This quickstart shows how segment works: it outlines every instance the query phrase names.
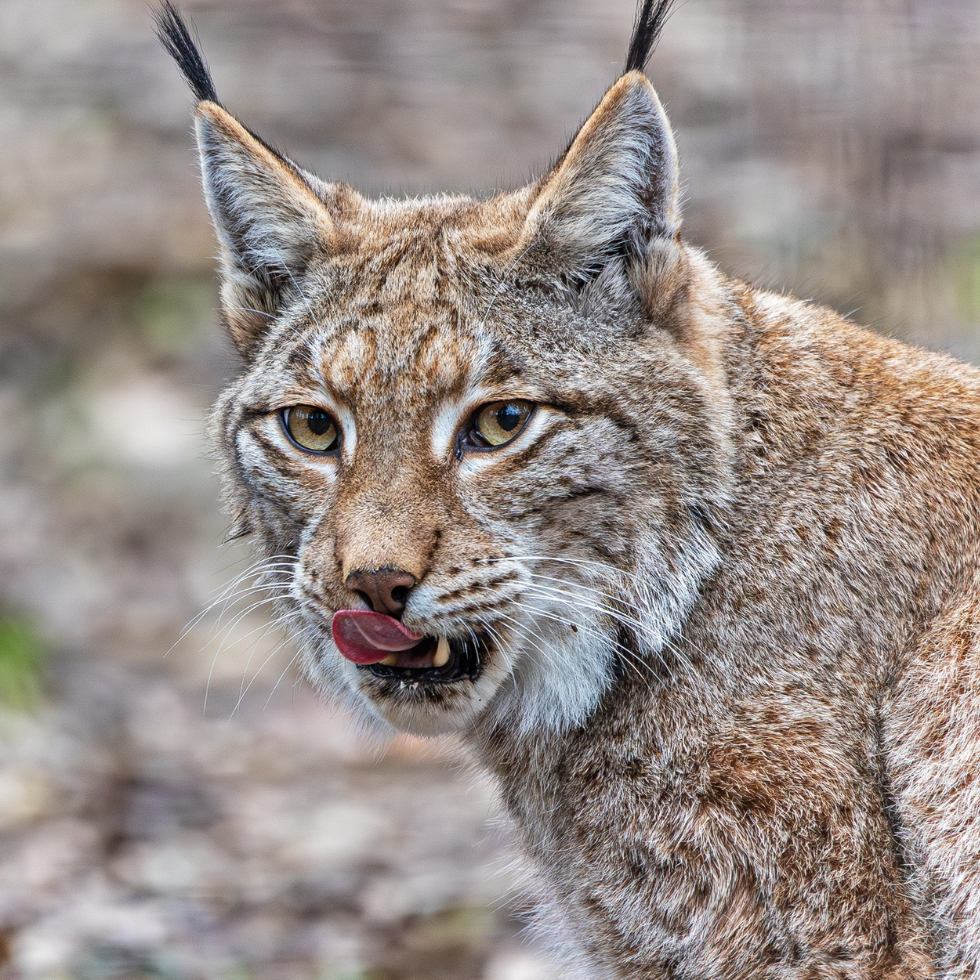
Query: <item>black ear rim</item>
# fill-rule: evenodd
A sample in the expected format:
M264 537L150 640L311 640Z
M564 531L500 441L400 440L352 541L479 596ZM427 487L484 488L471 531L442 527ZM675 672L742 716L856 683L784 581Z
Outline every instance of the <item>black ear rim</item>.
M184 20L175 5L169 0L164 0L155 15L156 34L166 50L171 55L198 101L209 101L220 105L210 71Z
M640 0L623 74L633 71L643 72L658 43L665 24L672 11L675 0Z

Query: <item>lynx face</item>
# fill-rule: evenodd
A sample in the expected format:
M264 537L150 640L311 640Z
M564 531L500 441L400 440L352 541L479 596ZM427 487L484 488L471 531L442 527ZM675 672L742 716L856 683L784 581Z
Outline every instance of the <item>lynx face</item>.
M481 719L530 729L582 723L618 671L655 669L718 555L711 531L724 504L728 465L726 402L705 364L721 314L697 283L701 260L677 240L676 153L666 118L649 82L636 70L619 79L550 174L528 188L485 201L454 198L370 202L345 185L325 184L266 147L219 106L203 66L172 9L162 28L199 96L197 125L206 193L221 246L225 318L247 368L216 406L214 432L239 530L255 532L274 573L313 682L372 718L419 734L466 729Z

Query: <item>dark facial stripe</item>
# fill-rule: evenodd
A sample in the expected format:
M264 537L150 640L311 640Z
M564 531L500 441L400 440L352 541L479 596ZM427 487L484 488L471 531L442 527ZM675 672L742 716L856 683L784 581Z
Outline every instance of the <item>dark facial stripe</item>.
M269 440L254 428L249 428L246 433L264 452L269 463L288 476L295 479L300 479L307 471L301 460L297 459L295 455L284 450Z
M450 602L473 593L488 592L520 577L517 571L512 571L506 574L486 582L475 582L458 588L439 596L439 602L448 605Z

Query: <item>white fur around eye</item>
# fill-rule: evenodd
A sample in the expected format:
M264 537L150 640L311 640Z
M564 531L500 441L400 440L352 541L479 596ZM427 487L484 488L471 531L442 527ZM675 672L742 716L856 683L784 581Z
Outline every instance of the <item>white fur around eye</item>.
M461 424L468 420L468 415L464 414L469 411L464 403L455 401L445 403L436 414L432 424L431 437L431 444L434 457L438 460L445 460L454 452L456 435Z
M356 449L357 433L353 413L345 406L331 402L329 406L340 427L341 439L341 456L344 462L349 466L353 461Z

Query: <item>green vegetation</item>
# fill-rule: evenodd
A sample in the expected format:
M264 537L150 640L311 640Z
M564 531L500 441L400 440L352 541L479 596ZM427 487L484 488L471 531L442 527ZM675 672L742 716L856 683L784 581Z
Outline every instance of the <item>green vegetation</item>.
M26 711L35 707L41 698L43 685L44 665L43 646L33 626L21 618L0 615L0 706L17 711Z
M954 260L954 285L957 304L957 313L966 320L980 323L980 235L959 250Z
M135 291L132 299L131 320L136 327L142 340L153 353L168 355L183 355L198 342L203 330L213 330L216 299L211 281L202 277L157 278Z

